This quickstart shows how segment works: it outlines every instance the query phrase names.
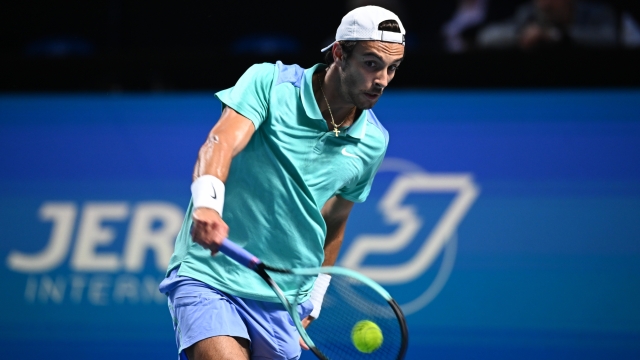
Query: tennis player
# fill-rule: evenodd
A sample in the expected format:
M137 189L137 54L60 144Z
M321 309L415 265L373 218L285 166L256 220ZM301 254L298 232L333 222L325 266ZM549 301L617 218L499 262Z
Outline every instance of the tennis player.
M241 76L235 86L215 94L223 105L222 115L209 134L199 152L193 175L192 198L160 291L167 294L180 358L193 360L218 359L298 359L301 353L298 334L288 314L274 293L258 275L217 252L219 244L227 237L273 266L285 268L315 267L335 264L342 241L348 216L354 203L364 201L369 193L374 176L383 159L388 143L388 134L371 110L393 77L404 56L404 29L397 15L381 7L365 6L349 12L338 27L335 41L324 49L326 62L307 69L282 63L253 65ZM307 290L299 311L306 324L319 316L322 298L330 280L326 274L302 287ZM288 283L286 277L273 276L287 296L296 296L298 285Z

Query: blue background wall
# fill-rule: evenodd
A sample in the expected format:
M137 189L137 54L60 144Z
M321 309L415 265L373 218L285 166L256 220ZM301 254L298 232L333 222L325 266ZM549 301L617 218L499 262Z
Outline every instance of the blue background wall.
M385 221L383 199L399 178L410 175L466 179L477 194L455 220L446 242L436 247L436 258L410 279L381 281L406 308L411 337L409 359L568 359L640 358L640 105L640 91L418 92L386 93L374 110L391 134L388 160L377 178L368 201L353 210L340 262L354 243L367 236L393 234L399 225ZM162 295L153 288L162 276L173 233L188 202L191 172L198 148L219 114L220 105L211 94L182 95L0 96L0 270L4 289L0 302L0 343L9 356L26 359L47 358L83 359L144 358L175 359L172 325ZM404 248L387 254L369 253L359 265L369 268L403 265L432 239L431 232L460 192L423 189L405 193L401 204L412 208L421 225Z

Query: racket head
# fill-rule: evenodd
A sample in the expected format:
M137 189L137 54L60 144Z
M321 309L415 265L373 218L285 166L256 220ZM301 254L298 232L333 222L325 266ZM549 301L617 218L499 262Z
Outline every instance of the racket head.
M273 290L290 315L301 337L317 357L323 360L328 359L403 359L408 345L408 333L405 319L400 308L387 291L374 281L354 271L339 267L325 267L287 270L269 267L247 251L226 239L219 250L240 263L252 269L266 281ZM321 273L332 275L331 282L324 297L321 314L306 330L302 324L301 317L297 310L300 300L308 298L310 281L316 278ZM379 347L369 352L363 352L357 349L352 341L352 328L361 321L369 321L375 323L382 333L383 339ZM289 299L276 282L268 274L267 269L280 277L292 277L299 284L297 294Z
M385 289L374 281L354 271L339 267L321 267L310 269L293 269L292 273L300 277L313 276L323 273L331 275L331 281L325 294L320 315L305 329L299 330L301 337L320 359L365 359L369 360L382 359L403 359L408 345L408 332L405 319L401 309ZM364 320L373 322L380 328L383 338L382 344L372 352L362 352L356 348L352 340L352 330L357 323Z

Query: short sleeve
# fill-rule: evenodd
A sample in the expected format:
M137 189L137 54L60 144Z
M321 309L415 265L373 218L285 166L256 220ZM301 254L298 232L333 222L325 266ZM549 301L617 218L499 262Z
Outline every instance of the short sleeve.
M252 121L256 129L257 129L267 116L270 93L274 79L276 69L274 64L265 63L253 65L244 73L233 87L216 93L215 96L225 105L230 107L240 114Z
M365 170L359 179L351 184L346 186L338 191L337 195L339 195L347 200L358 203L364 202L368 196L370 192L374 177L382 163L386 152L386 149L377 160L371 163L369 167Z

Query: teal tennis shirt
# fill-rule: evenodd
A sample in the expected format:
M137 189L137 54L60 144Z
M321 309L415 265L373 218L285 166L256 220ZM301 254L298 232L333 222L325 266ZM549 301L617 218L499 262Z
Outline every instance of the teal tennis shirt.
M223 219L229 226L229 239L248 250L268 265L284 268L316 267L322 264L324 256L323 247L327 229L320 211L327 200L337 195L354 202L363 202L369 193L374 176L383 159L388 143L388 135L371 110L365 110L349 128L342 128L338 137L330 132L315 100L312 87L312 74L325 66L320 64L306 70L296 65L258 64L249 68L233 87L216 93L220 101L253 122L256 130L245 149L233 159L226 184ZM174 253L170 261L169 270L179 266L179 275L195 278L220 290L236 296L257 300L275 302L279 301L271 289L257 274L219 253L213 256L190 238L192 204L190 204L181 230L177 237ZM293 283L285 276L274 274L274 278L288 297L299 295L304 298L313 286L313 278L302 285L302 292L298 294L299 283Z

